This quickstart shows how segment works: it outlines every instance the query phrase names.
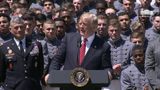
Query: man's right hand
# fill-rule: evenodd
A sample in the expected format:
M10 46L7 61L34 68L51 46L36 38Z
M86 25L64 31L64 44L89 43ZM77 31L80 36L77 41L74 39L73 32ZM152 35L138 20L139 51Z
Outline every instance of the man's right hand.
M45 81L46 86L47 85L48 77L49 79L49 74L47 74L44 79Z
M117 64L113 66L114 73L119 75L121 71L121 64Z

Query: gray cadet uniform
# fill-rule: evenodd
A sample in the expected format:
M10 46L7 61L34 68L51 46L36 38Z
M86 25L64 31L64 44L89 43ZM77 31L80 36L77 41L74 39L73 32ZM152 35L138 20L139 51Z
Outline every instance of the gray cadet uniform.
M154 40L160 36L160 33L156 32L156 30L154 30L154 27L149 28L148 30L146 30L145 36L147 39L149 43L151 41Z
M51 40L46 39L48 38L44 38L44 40L40 40L41 43L43 48L44 64L44 72L47 73L49 68L50 61L54 56L56 53L58 49L59 44L60 46L61 41L60 41L56 38L55 38Z
M128 30L124 31L126 32L121 32L121 36L123 40L125 40L130 41L130 37L131 33L132 33L130 29Z
M160 9L157 4L155 4L151 6L155 9L152 11L156 12L160 12Z
M138 13L134 12L130 15L129 16L131 20L132 23L135 18L136 18L137 14ZM117 15L122 12L126 12L123 7L122 10L121 10L116 13Z
M122 10L122 6L123 8L122 3L120 3L120 0L116 0L115 2L114 0L114 6L117 11Z
M145 75L144 70L145 72L144 68L141 68L140 66L133 64L132 64L129 66L121 72L121 81L120 79L121 83L121 90L143 90L144 86L147 85L149 86L149 84L148 80Z
M110 37L108 41L108 42L110 46L111 56L111 60L112 66L117 64L121 64L122 66L122 71L124 68L128 68L127 67L130 63L131 54L132 50L134 44L128 41L124 40L121 38L118 40L113 42ZM115 80L112 80L110 86L106 89L113 90L119 90L120 86L120 81L119 79L120 75L114 75L113 78Z
M157 38L157 39L151 42L149 42L146 52L145 61L145 65L146 75L149 80L149 82L151 86L153 89L154 90L156 90L156 88L160 88L160 45L159 47L160 43L160 38Z
M122 68L125 68L129 63L130 65L131 56L131 52L134 45L134 44L128 41L126 41L121 38L120 39L114 42L110 39L109 39L108 43L110 44L111 48L111 59L112 65L118 64L122 64Z

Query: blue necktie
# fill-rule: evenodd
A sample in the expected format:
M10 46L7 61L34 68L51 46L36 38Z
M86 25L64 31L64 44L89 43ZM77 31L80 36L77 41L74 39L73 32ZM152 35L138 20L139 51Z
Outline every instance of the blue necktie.
M20 51L23 55L24 53L23 42L21 41L19 43L20 47Z

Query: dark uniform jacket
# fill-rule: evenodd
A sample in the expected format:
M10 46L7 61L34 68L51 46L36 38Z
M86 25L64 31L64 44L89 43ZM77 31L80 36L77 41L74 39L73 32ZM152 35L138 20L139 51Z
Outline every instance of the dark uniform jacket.
M0 47L0 53L1 51L0 58L1 58L0 63L0 82L4 82L4 86L5 90L41 90L40 84L40 80L43 73L43 56L41 44L38 42L32 42L30 39L29 41L26 37L26 49L25 53L21 53L14 39L12 39L5 43Z

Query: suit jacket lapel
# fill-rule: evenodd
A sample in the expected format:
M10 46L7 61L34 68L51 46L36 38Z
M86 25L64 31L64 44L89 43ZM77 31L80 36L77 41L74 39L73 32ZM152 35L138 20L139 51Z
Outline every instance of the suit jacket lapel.
M16 53L20 55L22 55L17 45L14 40L13 38L10 43L10 46L9 47Z
M32 44L32 40L27 38L26 39L26 48L25 57L28 55L33 48L34 46L34 44Z
M79 64L79 52L81 44L81 39L80 34L78 34L75 39L74 41L76 41L72 43L76 43L74 45L75 49L75 53L74 56L75 54L74 64L78 66Z

